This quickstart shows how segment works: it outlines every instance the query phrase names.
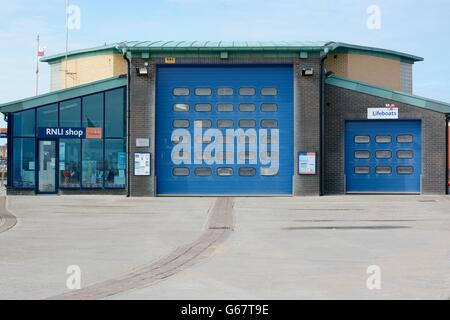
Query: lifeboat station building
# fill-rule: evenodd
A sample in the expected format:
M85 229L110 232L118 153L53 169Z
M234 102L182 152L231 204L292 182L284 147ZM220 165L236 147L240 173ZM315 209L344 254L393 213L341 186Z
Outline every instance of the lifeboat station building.
M51 71L51 91L46 94L0 105L0 109L8 123L8 193L24 195L47 194L111 194L133 196L311 196L343 194L447 194L449 185L449 157L448 142L450 104L413 95L413 65L424 60L414 55L383 49L331 42L199 42L148 41L144 42L125 42L46 57L40 60L49 64Z

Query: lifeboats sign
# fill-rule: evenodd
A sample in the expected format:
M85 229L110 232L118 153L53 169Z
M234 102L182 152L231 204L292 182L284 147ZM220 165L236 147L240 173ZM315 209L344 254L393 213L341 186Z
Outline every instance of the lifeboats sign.
M371 120L392 119L399 119L399 109L395 105L391 105L387 104L386 107L382 108L369 108L368 111L368 119Z

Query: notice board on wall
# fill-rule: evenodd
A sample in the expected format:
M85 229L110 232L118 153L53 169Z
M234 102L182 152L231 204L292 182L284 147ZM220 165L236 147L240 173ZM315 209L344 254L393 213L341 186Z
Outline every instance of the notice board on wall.
M149 153L135 153L135 162L134 171L135 169L134 175L137 176L150 176L151 174L151 154Z
M299 174L302 175L316 175L317 173L317 153L313 152L301 152L299 155Z

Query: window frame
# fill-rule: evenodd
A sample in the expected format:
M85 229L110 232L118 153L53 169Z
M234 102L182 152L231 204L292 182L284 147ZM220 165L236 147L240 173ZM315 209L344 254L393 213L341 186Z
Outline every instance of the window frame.
M128 156L127 149L126 138L104 138L103 141L103 147L104 151L103 156L103 162L104 162L103 166L104 170L103 177L103 189L108 190L126 190L128 185L127 181L128 179L127 178L129 173L128 171L130 170L128 166ZM107 169L106 162L107 142L110 141L118 141L120 140L121 141L124 147L125 159L125 186L123 187L116 187L106 186L106 167Z
M210 103L199 103L195 104L195 112L202 113L211 113L212 111L212 104ZM209 109L207 110L199 110L199 106L209 106Z
M398 136L397 134L396 140L398 144L414 144L414 142L415 138L413 134L399 134ZM411 137L411 141L409 142L400 142L400 138L402 137Z
M126 137L127 135L126 130L127 132L127 93L125 87L119 87L121 88L116 88L109 90L103 92L104 96L103 101L104 99L104 120L103 133L104 139L108 138L109 139L118 138L122 139ZM110 137L108 130L107 129L107 93L115 91L119 91L117 90L122 90L122 95L123 101L122 99L123 107L123 135L119 137L120 136L115 136L111 135Z
M277 119L261 119L260 123L260 127L263 129L279 129L279 120ZM268 121L275 121L273 122L277 124L274 126L268 126L263 124Z
M82 96L75 98L62 101L61 100L58 104L59 114L59 125L61 128L61 104L72 101L77 100L79 100L79 107L80 111L79 116L79 124L80 125L76 126L81 128L83 125L82 112L82 108L83 102L82 104L83 98L82 100L83 96ZM68 127L62 127L65 128L70 128Z
M396 155L397 157L397 159L402 160L410 160L414 159L415 155L415 154L414 150L398 150ZM411 152L411 157L401 157L398 155L402 152Z
M175 129L186 129L190 128L191 124L190 120L188 119L174 119L172 123L172 128ZM180 122L181 121L187 121L188 126L176 126L175 124L176 122Z
M197 167L199 168L195 168L194 173L195 176L198 177L211 177L213 175L212 168L210 167ZM202 175L198 174L199 169L200 170L204 170L209 171L209 174L207 175Z
M405 176L410 176L415 174L415 167L412 165L399 165L398 167L397 165L396 171L398 175ZM411 173L401 173L399 172L401 168L410 168L412 169Z
M247 103L243 102L245 103L239 103L238 107L238 111L241 113L255 113L257 111L257 107L255 103ZM252 109L250 110L246 110L245 107L252 107Z
M354 174L360 176L366 175L366 176L371 174L371 167L369 166L355 166L354 169ZM366 173L358 173L357 170L359 168L367 168L368 170L368 172Z
M279 111L279 107L277 103L262 103L260 107L260 111L266 113L275 113ZM273 110L268 110L263 108L266 106L275 106L275 109Z
M181 177L186 177L190 176L191 172L191 170L187 167L174 167L172 170L172 176L176 178ZM187 174L185 175L176 175L175 172L177 170L187 170Z
M255 119L239 119L238 126L241 129L256 129L257 125L257 120ZM242 126L241 123L243 121L250 121L254 122L254 126Z
M257 173L257 169L254 167L241 167L238 172L239 176L240 177L247 178L256 177ZM245 170L250 170L255 173L252 175L243 175L242 172L243 171Z
M36 125L35 133L36 137L38 136L39 132L39 128L41 127L39 123L39 113L40 109L43 109L51 107L56 106L57 118L56 123L57 123L56 127L59 127L60 125L60 104L58 101L57 103L49 104L37 107L36 106L35 119L35 127Z
M213 91L211 87L197 87L196 89L195 87L194 93L196 97L211 97L213 95ZM203 90L208 90L209 94L199 94L199 89L200 91Z
M175 97L186 97L190 96L191 92L190 88L186 87L174 87L172 90L172 96ZM176 94L176 90L187 90L187 94Z
M84 110L85 106L84 99L88 97L91 97L96 95L100 95L100 93L102 93L103 106L102 119L102 129L103 133L102 135L104 139L105 135L105 105L106 101L105 96L106 91L103 91L103 92L99 92L87 95L81 97L81 127L83 128L90 128L87 126L85 127L84 124ZM99 127L95 127L93 128L97 128ZM110 91L112 90L107 90Z
M189 112L190 110L190 104L186 103L174 103L172 108L172 112L176 113L179 114L177 113ZM177 110L176 107L181 105L186 106L187 106L187 110Z
M244 87L239 87L238 91L238 95L241 97L256 97L256 95L257 91L255 87L249 86L242 86ZM254 94L242 94L241 91L244 90L248 90L246 89L251 89L253 93Z
M38 134L37 129L37 107L35 107L27 110L23 110L13 113L12 114L12 138L32 138L36 139ZM15 135L16 126L16 122L15 115L20 113L24 113L25 112L33 112L34 114L34 134L32 135L23 135L22 131L20 135ZM47 105L43 105L42 107L49 106Z
M382 145L391 144L393 143L393 139L392 135L377 135L375 138L375 142L378 144L384 144ZM382 138L386 138L389 137L389 142L379 142L379 139Z
M14 146L13 150L12 154L12 159L11 164L8 164L8 166L11 166L11 171L8 170L8 176L10 173L10 178L11 186L8 181L8 186L10 186L14 189L17 190L35 191L38 185L37 180L38 170L37 161L37 145L38 139L34 137L12 137L12 145ZM14 181L15 163L15 156L14 152L17 148L16 147L16 140L21 139L22 141L27 140L32 140L33 151L34 155L33 159L34 163L34 170L27 170L34 173L32 175L33 179L33 186L27 187L18 187L14 185ZM23 157L23 149L21 149L22 153L22 159Z
M234 128L234 123L235 123L233 119L218 119L216 124L218 129L230 129ZM221 123L226 122L228 121L231 122L231 126L225 126L221 125Z
M370 135L355 135L354 138L354 143L356 144L360 144L358 145L364 144L366 145L371 143L372 139ZM357 138L363 138L361 137L366 137L368 138L368 142L358 142Z
M101 151L104 164L106 153L105 155L106 140L123 140L126 145L127 136L126 131L128 127L126 118L127 102L126 86L122 86L85 95L78 96L48 104L37 106L32 108L11 113L10 124L12 129L9 137L12 141L8 148L12 151L15 148L14 143L14 138L29 139L34 139L35 151L35 167L38 159L37 144L40 139L38 135L37 110L40 108L57 104L58 114L58 127L61 127L61 104L74 100L79 100L80 104L80 113L79 117L80 123L80 127L83 127L83 109L85 106L82 99L94 95L102 95L103 104L102 108L103 122L102 130L103 132L101 142L102 140L103 147ZM124 99L123 101L125 110L124 115L125 128L123 137L106 137L105 133L106 119L105 115L106 109L106 95L108 92L117 90L119 89L124 90ZM15 123L14 118L14 114L34 110L34 136L15 136L14 131ZM125 190L128 188L129 160L126 146L124 151L127 153L126 162L126 179L124 188L111 188L105 186L105 173L103 176L102 187L98 187L92 188L83 186L82 168L83 142L88 139L80 139L80 187L61 187L58 182L58 190ZM12 162L8 162L8 183L13 184L14 158ZM31 190L36 191L38 181L36 179L38 173L35 168L35 188L27 188L13 187L13 189L20 190ZM53 139L57 141L58 160L59 158L59 145L61 138ZM59 182L59 168L55 171Z
M212 119L195 119L194 121L194 125L196 128L200 128L196 126L198 122L202 121L202 129L211 129L213 127L213 123ZM204 125L205 121L206 122L210 125L204 126Z
M79 182L80 186L78 187L68 187L62 186L60 179L58 182L59 188L59 189L64 190L83 190L82 185L83 187L82 180L82 159L83 139L66 139L69 140L78 141L80 150L79 155L78 163L79 175L78 173L79 178ZM60 148L61 140L67 140L65 139L58 139L58 152L60 152ZM60 164L60 154L58 154L58 161ZM59 166L58 171L59 175L61 171ZM84 189L88 190L90 189L86 188Z
M268 97L274 97L278 96L279 93L278 88L274 87L264 87L262 88L261 89L261 93L260 91L261 96ZM265 95L264 90L275 90L275 94L266 94Z
M217 103L216 107L216 111L219 113L234 112L235 108L235 105L232 103ZM224 111L219 108L221 106L231 106L231 110Z
M378 160L389 160L393 158L393 154L392 150L376 150L375 154L375 158ZM379 157L379 152L385 152L390 154L390 157Z
M371 154L370 150L356 150L354 151L354 155L353 159L358 160L369 160L371 158ZM359 152L363 152L366 153L367 151L368 156L366 157L357 157L357 153Z
M219 177L225 177L223 178L233 177L234 175L234 169L231 167L218 167L216 171L216 175ZM224 175L219 173L220 170L230 170L231 172L231 174L229 175Z
M217 96L222 97L230 97L234 96L235 91L233 87L219 87L216 92ZM231 94L221 94L221 90L231 90Z
M392 166L389 166L385 165L387 166L379 165L381 166L376 166L375 171L376 174L381 176L385 176L392 175L394 171L393 170ZM389 168L390 170L390 172L388 173L380 173L379 170L381 168Z

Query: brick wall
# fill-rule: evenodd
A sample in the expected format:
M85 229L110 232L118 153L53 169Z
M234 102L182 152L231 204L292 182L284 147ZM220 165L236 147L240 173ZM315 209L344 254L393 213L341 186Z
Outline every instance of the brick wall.
M155 86L156 68L154 64L148 64L149 73L148 76L141 76L137 74L137 68L145 67L145 63L150 61L140 59L133 59L131 67L130 118L130 152L129 157L130 191L130 195L135 197L144 196L155 196L155 190L154 166L155 156L155 142L154 138L155 134ZM148 152L152 154L152 170L150 177L144 176L134 176L134 155L136 152L141 153L146 153ZM142 148L136 146L136 139L150 139L150 146Z
M343 194L345 190L344 176L345 172L344 155L345 124L345 120L367 120L367 108L372 107L383 106L387 103L394 103L399 107L400 119L422 120L423 150L423 194L446 194L445 184L446 178L446 127L445 116L439 113L365 94L360 93L330 85L326 85L325 94L325 131L325 188L326 194Z
M295 157L294 184L294 195L299 196L316 196L320 195L320 175L321 169L319 164L320 154L320 64L320 59L312 59L304 60L300 59L295 61L295 152L293 156ZM300 176L298 173L298 156L301 151L306 152L317 152L317 175L309 176L310 175ZM314 68L314 76L310 77L302 77L302 69Z

